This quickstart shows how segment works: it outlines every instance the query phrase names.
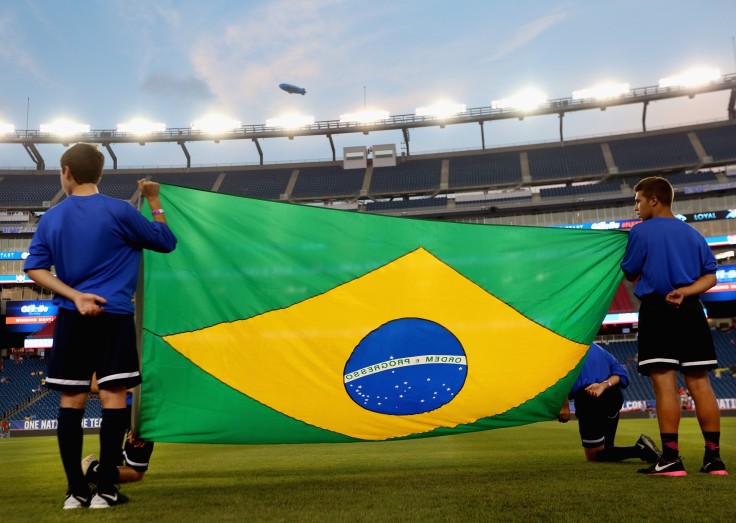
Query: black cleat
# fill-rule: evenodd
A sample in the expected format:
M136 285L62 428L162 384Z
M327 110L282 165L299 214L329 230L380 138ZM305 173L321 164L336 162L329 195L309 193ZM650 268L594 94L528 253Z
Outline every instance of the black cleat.
M64 502L63 509L71 509L82 508L90 506L90 494L82 495L75 494L69 490Z
M680 457L679 456L673 461L668 461L661 457L657 462L646 468L637 470L640 473L650 475L673 476L673 477L680 476L686 476L687 473Z
M91 500L90 507L94 509L101 508L106 508L126 503L130 500L128 497L120 493L117 489L113 487L113 492L109 493L102 493L98 491Z
M728 475L724 463L719 456L708 461L704 460L703 465L699 472L707 473L713 475Z
M661 458L662 454L653 441L649 436L642 434L636 443L636 447L640 449L640 459L649 463L655 463Z

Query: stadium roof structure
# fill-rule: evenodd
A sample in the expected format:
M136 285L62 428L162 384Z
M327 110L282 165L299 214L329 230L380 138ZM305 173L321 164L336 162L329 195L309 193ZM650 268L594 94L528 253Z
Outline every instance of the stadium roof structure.
M117 170L117 158L111 146L118 143L176 143L180 145L187 160L187 168L191 167L191 158L185 142L232 140L252 140L258 149L261 165L263 165L263 154L258 139L324 135L329 140L334 161L336 157L332 134L364 133L394 130L401 130L409 153L409 130L415 128L475 123L480 124L482 147L485 151L484 123L496 120L524 118L535 116L558 114L560 121L560 141L564 141L563 134L563 116L569 112L595 109L602 110L607 107L643 103L642 128L646 132L646 114L648 104L654 101L686 96L692 98L698 94L726 90L732 90L727 110L729 120L736 120L736 73L730 73L698 86L654 86L635 88L623 94L605 99L568 97L549 100L532 109L521 109L510 107L487 107L470 108L451 116L439 116L408 114L390 116L385 119L368 123L336 120L322 120L296 128L270 127L266 124L244 125L230 131L215 133L189 128L171 128L142 135L116 130L95 130L63 135L37 130L17 130L0 135L0 143L23 145L39 171L45 169L45 163L36 146L40 144L67 144L82 141L101 144L106 147L114 163L113 168Z

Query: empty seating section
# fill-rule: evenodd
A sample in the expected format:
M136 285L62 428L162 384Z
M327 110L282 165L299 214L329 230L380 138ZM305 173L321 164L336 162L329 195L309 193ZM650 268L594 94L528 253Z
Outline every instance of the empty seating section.
M626 341L624 342L614 342L600 345L615 357L620 363L626 367L630 378L630 384L623 392L625 401L646 400L654 400L654 395L649 378L639 375L637 371L637 362L638 346L636 341Z
M731 160L736 159L736 125L727 126L700 130L696 132L707 154L715 160Z
M673 186L680 186L705 183L714 183L718 181L715 173L711 171L698 171L691 173L685 173L666 175L667 178Z
M605 182L582 185L540 189L540 196L543 198L551 198L588 195L592 194L609 193L615 193L620 194L621 190L620 184L616 182Z
M532 198L531 193L530 195L505 198L489 199L480 200L458 201L456 203L456 207L473 207L482 206L487 204L491 206L496 205L502 205L507 203L512 204L514 203L531 202Z
M319 167L301 168L291 195L294 199L326 197L330 198L345 197L357 197L360 193L365 175L365 169L345 169L341 166L325 166Z
M4 370L0 375L9 381L0 383L0 418L5 418L7 413L34 399L29 405L7 418L8 421L23 420L27 417L37 419L56 419L59 407L60 395L59 391L48 391L42 384L43 379L47 376L47 359L25 358L21 364L11 360L3 360ZM90 418L101 418L101 404L97 395L93 395L87 402L85 417Z
M372 195L402 192L427 191L439 189L440 183L442 159L429 159L427 160L410 160L393 167L382 167L373 169L370 190Z
M4 370L0 376L9 381L0 383L0 417L37 395L42 388L42 381L46 376L46 359L25 359L21 364L11 360L3 360Z
M368 203L366 207L366 212L371 212L387 210L421 208L436 207L446 207L447 203L447 198L443 197L437 197L435 198L428 198L404 200L399 200L380 202L376 202Z
M58 412L60 400L60 392L52 390L31 404L20 411L9 417L9 421L23 420L27 417L31 417L35 416L36 419L56 419ZM102 408L98 395L94 395L86 401L84 418L101 418L102 414Z
M736 331L720 332L722 331L713 331L713 336L719 367L729 369L728 370L716 372L711 372L711 382L716 396L720 398L727 397L732 398L736 398L736 378L733 371L736 365Z
M717 175L711 171L695 171L697 172L687 173L667 174L661 175L668 179L675 188L688 185L708 183L714 183L718 182ZM626 178L625 181L632 189L641 180L640 176L635 178Z
M61 189L60 178L58 174L53 175L41 174L25 174L21 175L4 175L0 181L0 207L16 207L27 206L40 207L44 201L51 201L54 197Z
M625 285L622 281L619 285L610 308L609 309L609 313L622 313L635 312L636 310L626 289Z
M139 173L127 173L123 174L113 173L104 173L98 186L98 190L103 195L122 200L130 200L137 190L137 181L145 176Z
M608 171L601 147L599 143L592 143L588 144L568 145L527 151L530 175L533 180L546 180L575 178L588 175L604 174Z
M696 164L699 160L686 133L682 132L608 141L614 161L620 172L663 168L669 166L679 166Z
M615 166L627 179L572 187L540 190L542 199L620 192L621 180L632 186L641 179L631 172L676 169L683 170L700 162L686 130L652 135L641 134L628 138L601 138L599 142L532 146L528 148L499 152L458 153L440 158L422 159L402 158L397 166L372 169L369 196L382 198L400 195L496 188L530 182L522 176L522 154L526 155L532 185L591 180L608 175L602 144L608 144ZM191 172L183 168L178 172L172 169L131 172L105 171L99 186L100 194L128 201L136 194L136 180L147 176L159 183L262 199L279 200L286 192L294 172L298 173L289 197L295 200L352 199L360 197L366 175L365 169L345 169L334 163L330 165L244 168L236 170ZM27 207L39 208L59 195L59 202L65 198L60 186L58 174L12 174L0 175L0 210ZM736 160L736 124L727 124L695 131L706 153L716 161ZM666 175L675 187L702 184L718 183L718 175L711 171L700 171L693 173L679 173ZM447 186L442 185L442 164L448 159ZM458 202L458 206L477 205L473 202ZM222 183L215 186L221 176Z
M600 344L607 350L620 362L626 366L630 376L630 386L624 390L624 397L625 401L642 400L654 400L654 395L649 378L639 375L637 371L638 344L634 341ZM714 330L712 332L720 368L728 368L732 365L736 365L736 331L722 332ZM716 398L736 398L736 379L730 370L718 371L710 371L710 379ZM681 376L678 372L678 387L686 387Z
M220 173L218 172L184 172L182 173L169 172L165 173L155 173L150 180L160 183L202 190L211 191Z
M282 194L286 192L287 186L293 171L293 168L281 168L277 169L267 169L255 171L229 171L226 175L218 191L220 193L270 200L279 200Z
M453 189L483 187L522 182L522 178L519 154L518 152L504 152L478 155L451 157L449 164L449 188Z

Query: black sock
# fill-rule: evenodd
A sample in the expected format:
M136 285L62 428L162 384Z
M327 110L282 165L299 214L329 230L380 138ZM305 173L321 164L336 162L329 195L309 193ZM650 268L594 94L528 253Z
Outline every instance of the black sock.
M595 462L617 462L632 458L636 458L640 456L640 449L635 446L630 447L607 447L598 452L595 457Z
M86 475L87 480L91 483L97 484L97 479L99 464L98 460L94 465L89 468Z
M679 457L678 433L660 433L662 445L662 449L663 453L662 456L665 460L669 461L673 461Z
M83 445L83 430L81 425L85 409L64 408L60 407L58 413L57 438L62 461L68 482L68 488L76 495L87 496L88 488L81 469L81 457Z
M705 454L704 461L709 461L715 458L720 458L720 448L719 444L720 438L720 432L707 432L703 431L703 435L705 440Z
M118 481L119 473L117 468L122 460L122 444L129 422L128 411L125 407L121 409L102 409L102 419L100 431L100 464L98 470L98 479L97 488L99 492L110 493L114 491L114 484Z

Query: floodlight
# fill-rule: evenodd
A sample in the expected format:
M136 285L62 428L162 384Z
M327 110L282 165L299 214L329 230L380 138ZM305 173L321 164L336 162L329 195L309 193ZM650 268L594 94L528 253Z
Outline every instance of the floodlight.
M389 118L389 111L364 111L366 112L349 113L340 115L340 123L361 123L363 124L372 123L385 120Z
M91 127L87 124L81 124L65 120L56 120L55 122L48 124L40 124L40 132L60 135L65 136L84 133L88 133Z
M603 84L595 87L578 90L573 91L573 100L591 99L604 100L613 98L624 95L630 92L629 83L621 83L619 84Z
M1 123L0 121L0 134L10 134L16 131L13 124Z
M548 102L547 95L538 90L532 89L528 89L510 97L492 101L491 106L494 109L511 109L525 111L531 111Z
M292 115L286 115L281 118L267 119L265 123L266 127L274 128L293 129L311 125L314 123L314 116Z
M191 130L200 131L211 133L222 133L235 130L241 127L241 122L218 116L208 116L198 120L196 120L190 124Z
M415 113L418 116L426 116L440 118L444 118L462 113L466 111L466 104L459 104L448 102L438 102L431 106L420 107L416 108Z
M158 123L140 119L136 119L129 122L116 124L118 132L139 135L146 135L155 132L161 132L165 131L166 127L164 123Z
M673 76L660 79L659 83L659 87L663 88L670 87L693 87L705 84L715 80L721 77L720 71L717 69L700 69L689 71L680 75Z

